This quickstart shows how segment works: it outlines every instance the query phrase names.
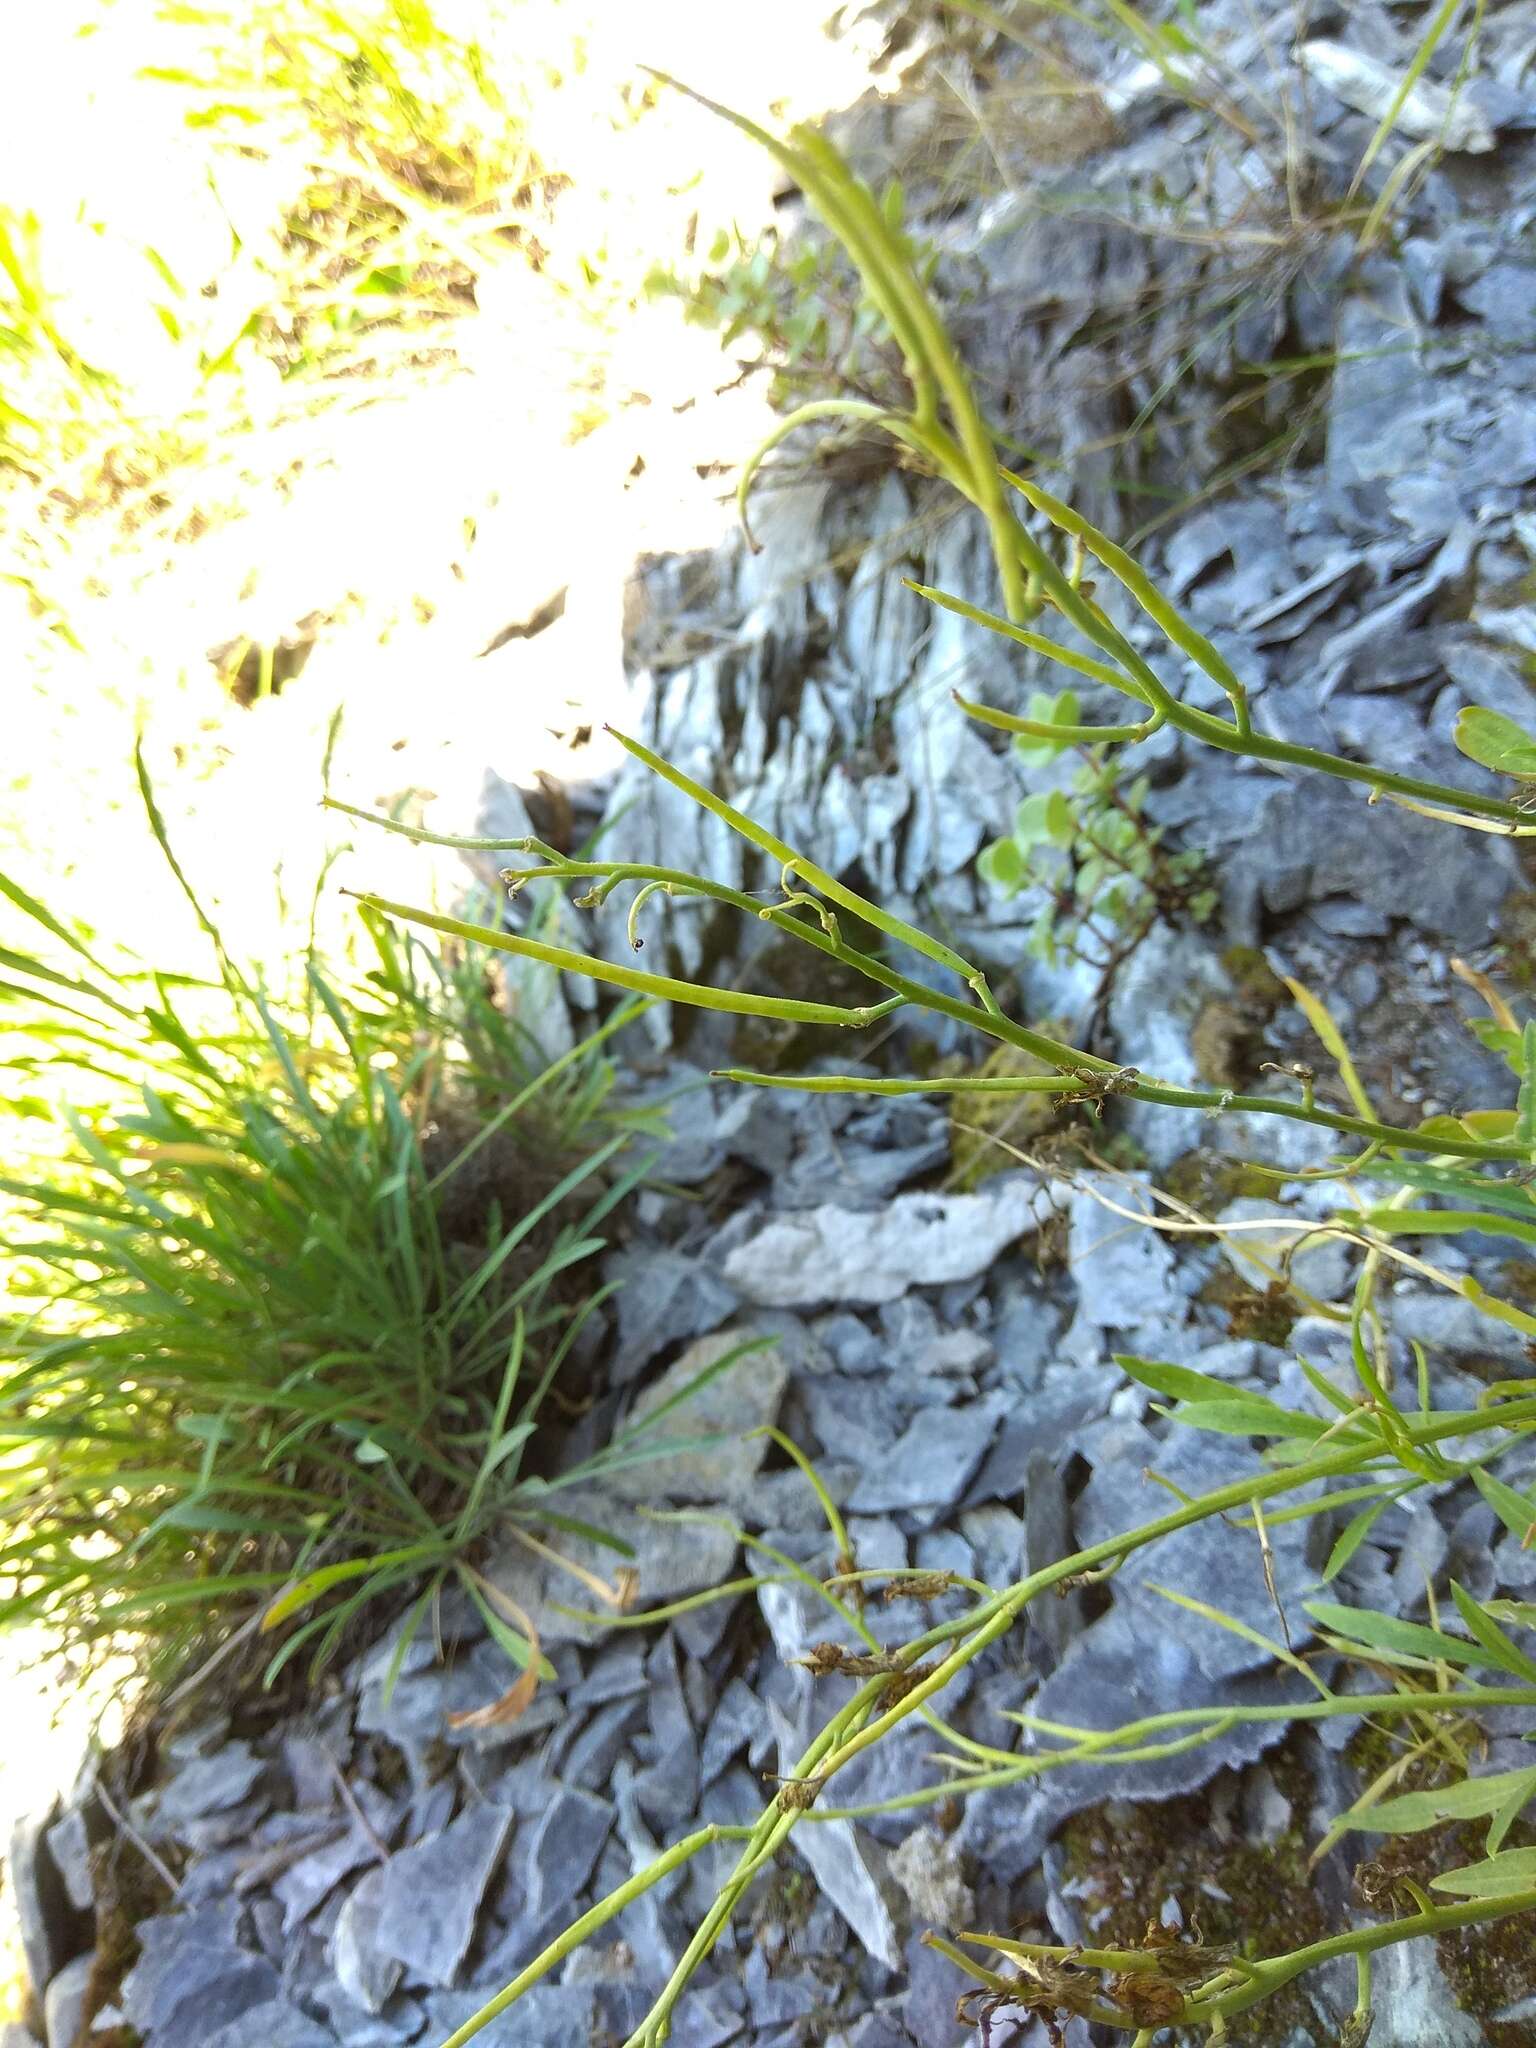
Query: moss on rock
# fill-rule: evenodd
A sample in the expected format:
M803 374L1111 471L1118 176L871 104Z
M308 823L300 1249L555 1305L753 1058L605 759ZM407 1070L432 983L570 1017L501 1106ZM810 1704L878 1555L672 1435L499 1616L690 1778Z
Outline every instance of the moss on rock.
M1307 1869L1308 1845L1299 1824L1265 1845L1229 1836L1210 1793L1154 1803L1111 1802L1079 1813L1066 1824L1059 1841L1087 1939L1099 1945L1135 1945L1170 1897L1177 1902L1185 1924L1203 1943L1231 1949L1241 1958L1272 1956L1311 1944L1335 1932L1312 1885ZM1332 2039L1320 2024L1302 1979L1228 2024L1230 2048L1272 2048L1299 2028L1321 2048ZM1299 1762L1293 1803L1296 1812L1307 1810L1310 1780Z

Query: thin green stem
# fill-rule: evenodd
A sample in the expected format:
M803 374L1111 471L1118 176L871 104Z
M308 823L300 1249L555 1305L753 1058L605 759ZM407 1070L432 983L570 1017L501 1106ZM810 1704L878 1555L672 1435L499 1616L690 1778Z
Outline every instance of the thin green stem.
M1030 1575L967 1613L925 1632L906 1647L906 1658L914 1661L931 1648L963 1638L934 1671L884 1712L878 1711L889 1677L869 1680L812 1740L794 1768L793 1778L821 1784L923 1706L981 1652L1006 1632L1039 1594L1084 1571L1106 1565L1183 1528L1274 1495L1359 1471L1386 1454L1380 1445L1343 1449L1229 1484L1119 1536L1112 1537ZM745 1888L804 1814L774 1801L753 1828L735 1833L747 1843L738 1864L689 1944L647 2018L625 2047L637 2048L664 2040L671 2009L697 1966L719 1938ZM599 1905L539 1958L491 2006L460 2030L445 2048L460 2048L575 1945L643 1889L718 1834L709 1830L673 1850ZM1454 1439L1489 1427L1489 1414L1479 1411L1409 1418L1404 1426L1414 1443L1425 1444ZM1500 1404L1496 1416L1507 1426L1536 1421L1536 1395ZM1337 1945L1319 1944L1302 1967L1357 1946L1344 1936ZM1337 1703L1318 1701L1285 1710L1293 1719L1309 1718L1308 1707L1330 1709ZM1442 1924L1468 1924L1479 1912L1450 1907L1463 1918ZM960 1781L961 1790L976 1789L984 1773ZM1517 1703L1529 1703L1530 1689L1520 1688ZM1436 1707L1443 1710L1447 1695L1436 1694Z
M1151 700L1176 727L1226 752L1312 769L1361 784L1372 790L1457 807L1478 816L1516 824L1528 822L1514 803L1405 775L1253 731L1243 715L1232 723L1178 702L1116 632L1115 654L1127 664L1144 688L1151 682ZM1133 559L1073 508L1012 472L1004 472L1007 481L1065 532L1082 542L1116 577L1174 643L1185 651L1229 694L1244 689L1218 651L1163 598ZM1105 646L1105 615L1075 596L1059 571L1045 580L1053 598L1088 637ZM960 602L939 598L951 609L960 610ZM1007 631L1007 622L998 621L993 630Z
M1180 1727L1194 1727L1200 1740L1184 1744L1188 1750L1236 1725L1289 1724L1335 1718L1400 1718L1416 1714L1510 1706L1536 1709L1536 1687L1461 1687L1452 1691L1339 1695L1330 1701L1312 1700L1235 1709L1216 1707L1175 1710L1101 1731L1087 1731L1022 1715L1010 1716L1032 1731L1079 1738L1070 1747L1018 1757L992 1770L967 1773L881 1801L847 1807L817 1806L809 1820L864 1819L1026 1781L1061 1768L1098 1763L1119 1764L1137 1757L1170 1753L1148 1746L1145 1738Z
M1283 1956L1250 1965L1251 1981L1201 2006L1191 2006L1186 2017L1199 2022L1231 2018L1255 2005L1298 1976L1336 1957L1364 1954L1419 1938L1435 1938L1458 1929L1536 1910L1536 1889L1510 1896L1443 1907L1339 1934Z
M537 940L484 927L415 906L404 905L370 894L356 895L362 906L471 943L520 954L568 972L585 974L644 995L698 1005L701 992L696 985L587 956ZM709 1006L727 1012L854 1028L868 1026L902 1005L903 997L867 1007L851 1008L762 996L736 990L711 990Z
M509 2008L560 1961L635 1900L698 1853L720 1841L749 1839L756 1830L712 1823L675 1845L578 1919L537 1956L515 1979L448 2037L441 2048L466 2048L466 2044Z
M786 871L790 871L877 929L953 973L969 985L980 979L980 971L949 947L858 894L805 855L798 852L641 743L608 726L608 730L633 757L767 853Z

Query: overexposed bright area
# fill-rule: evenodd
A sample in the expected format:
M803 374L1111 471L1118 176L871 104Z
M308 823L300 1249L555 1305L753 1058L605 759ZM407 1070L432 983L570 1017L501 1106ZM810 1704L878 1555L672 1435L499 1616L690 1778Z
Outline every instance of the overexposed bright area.
M8 296L24 306L25 343L0 360L8 434L32 459L5 467L0 615L7 700L2 859L55 907L159 952L189 926L177 889L147 839L127 756L137 728L182 858L244 952L272 958L338 833L316 808L328 732L339 710L332 783L366 804L408 801L437 830L472 830L487 770L516 782L601 772L603 739L570 740L623 709L620 633L624 575L637 552L710 545L729 519L730 472L772 417L717 341L646 284L729 228L752 234L772 214L774 164L749 138L649 75L652 66L755 118L781 121L846 103L868 85L868 34L826 32L827 0L785 0L768 38L702 0L444 0L429 11L403 0L286 0L258 11L125 0L66 0L19 14L10 29L11 110L0 144ZM361 879L395 894L429 885L419 851L373 837ZM374 246L361 189L373 184L402 205ZM379 123L400 133L404 161L378 163ZM524 637L551 599L565 606L555 629Z
M637 554L713 545L731 520L732 470L772 422L759 390L653 278L687 265L723 228L750 236L773 215L773 161L725 121L650 75L652 66L757 119L779 122L846 103L868 86L868 37L826 33L827 0L779 0L770 32L709 0L341 0L275 0L258 8L129 0L44 0L8 20L6 117L0 136L0 869L69 928L160 971L208 973L207 942L149 830L131 756L138 737L175 852L234 955L279 979L310 941L345 955L353 916L342 883L420 902L463 886L457 862L375 832L352 853L346 820L320 809L325 762L337 793L450 833L483 829L487 787L584 781L607 767L602 720L623 715L622 619L626 576ZM8 1641L1 1684L0 1828L71 1777L87 1730L114 1692L110 1667L87 1686L44 1662L49 1644L33 1631Z

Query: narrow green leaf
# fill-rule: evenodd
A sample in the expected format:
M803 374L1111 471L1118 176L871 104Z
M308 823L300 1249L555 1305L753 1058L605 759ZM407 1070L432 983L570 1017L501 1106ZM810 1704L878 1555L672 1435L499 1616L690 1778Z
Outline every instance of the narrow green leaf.
M1479 1469L1474 1469L1472 1476L1475 1485L1504 1525L1523 1546L1536 1541L1536 1504L1503 1481Z
M1493 1900L1515 1897L1530 1892L1536 1899L1536 1847L1505 1851L1482 1862L1440 1875L1431 1880L1431 1889L1456 1897Z
M1383 1511L1391 1502L1390 1498L1377 1501L1352 1517L1335 1541L1322 1572L1323 1581L1329 1582L1344 1568L1366 1537Z
M492 1639L517 1668L526 1670L533 1656L532 1647L523 1635L508 1625L492 1605L483 1596L471 1576L460 1574L485 1624ZM538 1674L544 1683L555 1683L556 1674L547 1657L540 1654L537 1660Z
M1536 1682L1536 1661L1521 1651L1477 1602L1453 1579L1450 1586L1454 1603L1469 1632L1495 1660L1498 1666L1514 1676Z
M1521 1052L1521 1074L1514 1136L1519 1143L1529 1148L1536 1145L1536 1018L1527 1019L1523 1030Z
M1420 1832L1450 1820L1465 1820L1498 1813L1517 1792L1522 1806L1536 1795L1536 1765L1521 1769L1461 1780L1433 1790L1423 1790L1387 1799L1360 1811L1360 1817L1350 1823L1357 1832L1396 1834Z
M1469 1667L1508 1669L1501 1656L1491 1654L1482 1644L1447 1635L1433 1628L1369 1610L1349 1608L1325 1602L1305 1602L1306 1609L1320 1625L1347 1640L1390 1659L1404 1657L1447 1662Z
M442 1545L421 1543L369 1557L353 1559L317 1569L307 1574L269 1605L262 1619L262 1630L269 1630L335 1586L365 1574L395 1566L431 1560L441 1555Z
M1231 1384L1182 1366L1144 1359L1134 1354L1114 1354L1114 1361L1135 1381L1166 1397L1194 1404L1230 1400L1234 1391Z

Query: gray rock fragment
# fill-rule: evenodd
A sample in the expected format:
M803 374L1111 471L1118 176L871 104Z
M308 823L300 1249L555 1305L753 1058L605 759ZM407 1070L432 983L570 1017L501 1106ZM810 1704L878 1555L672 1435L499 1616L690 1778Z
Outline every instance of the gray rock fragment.
M159 1825L173 1832L180 1832L189 1824L237 1807L245 1800L267 1768L264 1760L253 1753L248 1742L231 1741L207 1756L197 1757L185 1764L160 1791L157 1810Z
M1256 1670L1213 1679L1206 1676L1188 1647L1171 1634L1150 1637L1144 1620L1118 1605L1071 1644L1058 1669L1042 1685L1029 1710L1039 1717L1086 1729L1108 1729L1175 1709L1290 1703L1313 1694L1296 1673ZM1136 1763L1062 1768L1041 1779L1036 1801L1016 1822L1039 1847L1067 1814L1112 1798L1161 1799L1195 1790L1222 1769L1253 1762L1284 1736L1283 1721L1236 1725L1213 1740L1175 1756ZM971 1847L963 1825L961 1840Z
M344 2048L398 2048L415 2040L425 2027L425 2013L419 2002L403 1993L395 1994L377 2015L358 2008L336 1983L321 1986L316 2000L328 2014L336 2037Z
M765 1709L741 1679L733 1678L719 1698L705 1726L700 1765L700 1783L707 1788L741 1750L766 1727Z
M906 1946L906 1987L902 2010L907 2031L915 2043L939 2042L951 2038L956 2019L956 2000L972 1983L948 1956L926 1944L916 1935ZM942 1929L964 1923L942 1922L936 1924Z
M649 1245L620 1251L604 1262L604 1279L620 1284L617 1300L619 1343L615 1364L615 1379L627 1382L654 1357L674 1343L715 1329L737 1310L737 1297L702 1260Z
M820 1889L850 1925L864 1950L892 1969L899 1967L900 1950L893 1917L875 1861L884 1856L877 1844L859 1836L848 1821L833 1821L798 1828L790 1840L809 1866ZM781 1772L793 1773L799 1741L791 1724L777 1708L771 1708L779 1746Z
M335 2048L336 2036L286 1999L280 1999L250 2008L207 2037L205 2048Z
M738 1545L731 1531L714 1523L678 1524L650 1518L606 1489L595 1487L560 1492L555 1501L561 1513L609 1532L632 1547L631 1567L639 1573L639 1604L649 1607L712 1588L730 1576ZM563 1643L601 1641L602 1628L575 1618L558 1608L585 1604L585 1596L568 1573L541 1564L518 1545L491 1559L486 1569L493 1582L502 1583L531 1616L546 1650ZM561 1533L560 1553L582 1568L608 1578L617 1564L613 1549ZM730 1618L727 1604L703 1610L717 1630Z
M1433 1941L1418 1940L1396 1944L1379 1952L1373 1964L1373 2003L1380 2014L1389 2016L1391 2048L1484 2048L1486 2038L1479 2021L1461 2007L1439 1964Z
M606 1784L614 1764L624 1749L627 1736L643 1714L643 1702L636 1698L614 1700L597 1711L565 1752L560 1768L563 1777L573 1786L595 1790Z
M848 1504L856 1514L875 1514L953 1505L963 1497L988 1448L1007 1403L1005 1397L990 1395L964 1406L923 1409L898 1441L860 1476Z
M544 1980L531 1986L516 2003L497 2018L477 2038L487 2048L591 2048L595 2023L595 1993L591 1983L556 1984ZM474 2015L485 2000L477 1994L439 1992L426 1999L428 2037L440 2042Z
M669 1441L678 1441L679 1449L610 1475L605 1482L619 1500L648 1503L661 1496L680 1501L744 1506L768 1449L768 1439L751 1433L776 1420L788 1376L788 1366L774 1349L759 1349L745 1355L644 1433L635 1447L652 1454ZM751 1329L737 1326L699 1339L638 1398L628 1421L637 1427L718 1361L754 1337ZM717 1436L719 1441L700 1448L694 1439Z
M59 1971L48 1986L44 2002L45 2028L48 2048L74 2048L85 2016L86 1999L91 1976L97 1961L95 1950L74 1958Z
M276 1878L272 1890L284 1909L284 1933L289 1934L310 1916L345 1877L362 1865L378 1860L378 1848L361 1829L352 1827L294 1863Z
M526 1915L536 1918L579 1898L614 1823L614 1808L606 1801L587 1792L561 1787L531 1833L526 1860Z
M831 1302L876 1303L894 1300L916 1285L936 1285L980 1274L1006 1247L1034 1231L1046 1211L1040 1185L1032 1176L1006 1175L972 1195L902 1195L874 1213L853 1212L828 1206L775 1218L725 1259L725 1279L748 1299L777 1306L809 1306Z
M1435 139L1449 151L1485 154L1494 148L1495 137L1484 113L1464 95L1453 97L1449 90L1421 76L1400 99L1403 73L1354 47L1329 39L1315 39L1302 44L1296 55L1304 71L1348 106L1378 122L1392 112L1398 130L1419 140Z
M368 2013L380 2014L399 1984L403 1971L400 1963L382 1949L379 1938L386 1871L382 1865L366 1873L351 1892L338 1917L331 1939L331 1957L338 1981L349 1999Z
M744 2035L746 2019L727 2002L726 1987L719 1985L686 1993L679 2005L672 2029L672 2048L722 2048Z
M1116 1606L1133 1610L1131 1622L1149 1643L1149 1668L1165 1653L1169 1664L1164 1681L1171 1690L1191 1664L1206 1677L1222 1679L1268 1662L1265 1652L1231 1631L1162 1597L1156 1588L1192 1589L1203 1602L1270 1638L1283 1633L1273 1600L1279 1598L1293 1641L1302 1642L1310 1629L1302 1602L1321 1591L1316 1572L1307 1562L1307 1523L1300 1520L1272 1527L1267 1561L1255 1537L1239 1543L1219 1517L1192 1525L1142 1548L1127 1559L1113 1581ZM1198 1497L1259 1468L1254 1454L1239 1441L1185 1429L1170 1436L1154 1468L1186 1497ZM1098 1469L1073 1507L1078 1542L1088 1546L1122 1530L1140 1518L1126 1497L1124 1469L1111 1464Z
M468 1810L437 1835L398 1853L383 1870L375 1939L379 1952L404 1964L418 1979L435 1986L451 1986L469 1950L484 1894L498 1866L514 1824L514 1816L503 1808L484 1803Z
M11 1833L5 1867L6 1883L20 1931L23 1954L32 1988L39 2001L68 1958L71 1946L72 1914L64 1883L49 1851L47 1837L54 1815L50 1813L17 1821Z
M90 1911L94 1904L94 1886L91 1869L92 1832L86 1809L82 1805L72 1804L66 1808L61 1817L46 1833L47 1849L60 1876L69 1903L76 1911Z
M1261 1198L1241 1197L1224 1207L1217 1220L1224 1224L1240 1223L1246 1227L1220 1239L1222 1253L1241 1278L1262 1293L1276 1272L1287 1274L1297 1288L1323 1302L1337 1301L1347 1285L1351 1264L1350 1246L1341 1238L1306 1234L1307 1219ZM1273 1231L1250 1227L1272 1219L1277 1226Z
M1087 1177L1071 1199L1068 1263L1078 1289L1078 1318L1100 1329L1135 1331L1166 1320L1183 1308L1182 1300L1174 1284L1174 1256L1166 1238L1149 1226L1131 1222L1096 1197L1101 1193L1121 1209L1144 1209L1150 1216L1158 1213L1146 1191L1146 1176Z
M128 2020L140 2034L153 2037L154 2048L203 2048L207 2036L253 2007L270 2003L279 1996L279 1977L271 1962L238 1946L234 1933L238 1913L223 1906L208 1906L188 1913L149 1920L139 1926L141 1956L122 1984L122 2004Z

